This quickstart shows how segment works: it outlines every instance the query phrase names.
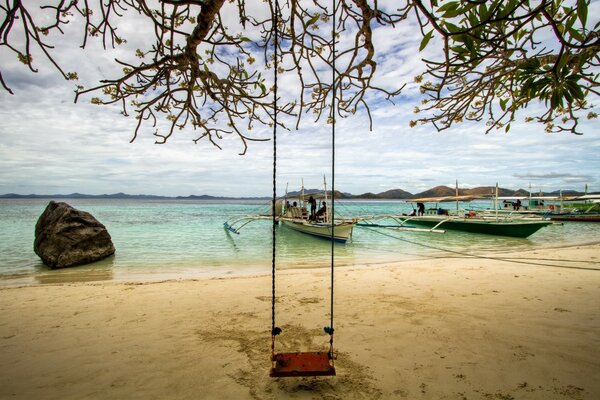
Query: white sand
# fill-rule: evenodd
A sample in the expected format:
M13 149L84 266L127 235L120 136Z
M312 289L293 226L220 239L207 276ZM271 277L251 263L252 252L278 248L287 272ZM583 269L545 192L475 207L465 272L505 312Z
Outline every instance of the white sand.
M336 377L270 379L271 276L144 283L91 282L0 288L0 399L429 399L600 399L600 245L592 245L513 255L526 262L541 262L525 258L578 260L582 262L553 262L561 265L588 266L599 270L555 268L493 260L454 258L338 268L335 277L335 321ZM329 323L329 271L324 269L286 271L277 274L277 325L284 329L277 342L278 350L299 351L326 351L329 337L321 329Z

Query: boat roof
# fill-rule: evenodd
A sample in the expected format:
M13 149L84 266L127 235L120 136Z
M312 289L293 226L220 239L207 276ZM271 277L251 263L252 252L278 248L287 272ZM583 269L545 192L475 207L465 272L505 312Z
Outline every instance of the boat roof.
M571 197L566 198L566 200L572 201L591 200L600 200L600 194L588 194L586 195Z
M506 196L500 196L499 195L498 200L527 200L531 199L532 200L560 200L560 196ZM567 198L563 197L563 200Z
M477 199L482 199L487 198L483 196L471 195L464 195L462 196L453 196L431 197L419 198L407 200L407 202L413 203L420 202L442 202L463 201L469 201Z

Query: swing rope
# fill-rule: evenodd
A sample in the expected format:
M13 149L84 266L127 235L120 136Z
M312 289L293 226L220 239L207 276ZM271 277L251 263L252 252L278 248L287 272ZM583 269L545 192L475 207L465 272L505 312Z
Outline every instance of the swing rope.
M332 190L331 223L331 283L330 326L324 327L324 331L330 336L328 353L322 352L285 353L275 354L275 339L282 331L276 324L276 230L277 226L276 207L277 198L276 193L277 137L277 117L278 69L279 65L278 54L279 30L279 2L275 0L275 10L273 18L274 61L273 116L273 167L272 230L272 324L271 331L272 341L271 348L272 352L271 359L273 363L270 374L273 377L322 376L335 375L333 347L333 337L334 265L334 246L335 202L334 198L335 178L335 80L335 0L331 1L333 5L332 67L333 72L332 79L332 106L331 110L332 122Z
M332 127L331 132L332 149L331 156L332 162L331 167L332 183L331 192L332 190L331 203L331 263L330 302L330 323L329 327L325 327L324 331L330 335L330 348L329 352L331 360L333 360L333 345L334 323L334 283L335 243L334 236L335 214L335 137L336 117L335 112L336 90L336 56L335 47L336 39L335 35L336 19L336 0L332 0L332 75L332 94L331 123Z
M274 26L274 87L273 91L274 95L273 105L274 109L273 144L273 170L272 183L273 187L272 200L272 328L271 332L272 336L272 355L274 358L275 350L275 336L281 333L281 329L276 327L275 316L276 286L275 278L276 266L276 229L277 225L276 210L276 176L277 154L277 113L278 115L277 101L278 81L277 83L278 73L278 19L279 5L277 0L275 1Z

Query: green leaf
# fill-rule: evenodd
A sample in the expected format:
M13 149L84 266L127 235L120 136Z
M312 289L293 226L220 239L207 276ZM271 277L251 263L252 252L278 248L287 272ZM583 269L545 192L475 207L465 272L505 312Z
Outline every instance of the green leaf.
M556 69L559 74L561 73L564 75L566 75L567 74L563 72L563 68L566 66L569 61L571 56L568 54L562 54L560 58L558 60L556 64Z
M442 16L442 18L453 18L463 13L464 10L462 9L453 9L446 11Z
M578 0L577 3L577 14L579 19L584 27L585 27L587 20L588 8L587 1L585 0Z
M419 50L420 51L421 51L426 47L430 40L433 36L433 30L432 30L426 34L423 38L420 45Z
M580 42L582 42L586 39L584 37L578 30L574 29L570 29L569 32L571 36L571 37Z
M579 100L583 100L585 96L580 86L575 80L570 78L566 82L566 88L567 90L573 98L575 98Z
M489 11L484 1L479 5L478 10L478 12L480 20L483 21L487 20L489 16Z
M458 3L457 1L449 1L451 2L447 2L441 6L438 10L438 12L445 12L449 10L453 10L457 8L459 4Z
M577 19L575 15L571 15L573 16L569 17L565 24L565 31L570 31L572 28L576 19Z
M242 36L242 37L239 38L240 41L245 42L252 42L250 41L252 40L247 37Z
M503 111L506 111L506 106L508 99L500 99L500 106Z
M319 14L315 14L306 24L306 26L308 26L312 25L318 20L320 16Z
M550 103L552 108L563 107L563 97L559 90L555 90L552 94L551 96Z
M447 21L444 21L444 24L447 29L450 33L456 33L460 31L461 29L457 26Z
M505 133L508 133L510 129L510 124L507 124L505 128Z
M470 36L466 35L462 35L464 36L463 41L466 47L471 53L474 57L475 59L476 51L473 40Z

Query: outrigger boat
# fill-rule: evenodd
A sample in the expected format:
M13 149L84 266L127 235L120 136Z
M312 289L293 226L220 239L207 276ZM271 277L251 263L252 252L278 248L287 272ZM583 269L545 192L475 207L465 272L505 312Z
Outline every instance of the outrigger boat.
M345 243L351 238L354 225L356 224L356 220L337 219L332 226L329 216L312 220L310 218L305 207L294 207L293 205L285 208L282 215L277 218L284 226L303 233L322 238L329 239L333 238L335 242Z
M468 213L463 217L451 215L436 215L408 216L402 219L401 225L405 223L428 227L432 229L438 229L455 230L474 233L524 238L529 236L536 232L540 229L551 224L551 221L541 219L537 220L525 218L518 219L512 218L493 219L477 217L474 213Z
M600 203L600 194L593 194L587 195L566 198L564 201L571 202L575 202L575 206L565 209L561 212L555 212L545 215L552 220L559 221L590 222L600 222L600 215L598 203Z
M413 203L422 203L421 213L415 212L411 215L397 217L401 225L408 224L438 229L454 230L475 233L523 238L527 237L544 227L549 225L553 222L538 216L526 217L521 216L517 217L495 215L479 215L473 211L461 211L458 201L470 201L481 197L473 196L460 196L456 195L437 198L423 198L409 200ZM438 206L441 202L456 202L456 212ZM424 203L436 203L435 207L424 210Z
M277 199L275 206L275 222L279 223L293 230L313 236L325 239L333 240L340 243L346 243L352 236L353 227L357 223L357 219L351 219L337 218L332 222L327 196L326 190L324 195L316 194L303 194L288 198L287 196L283 199ZM258 220L273 220L272 214L258 214L237 218L224 223L224 228L234 233L239 234L240 229L249 223ZM312 217L309 213L306 206L309 196L322 200L325 206Z
M499 197L495 206L496 210L491 210L486 214L490 215L496 212L501 214L513 216L528 216L537 215L555 221L596 222L600 222L600 215L598 203L600 200L600 195L596 194L577 196L563 196L562 193L558 196L549 196L509 197ZM499 200L502 200L502 206L500 206Z

